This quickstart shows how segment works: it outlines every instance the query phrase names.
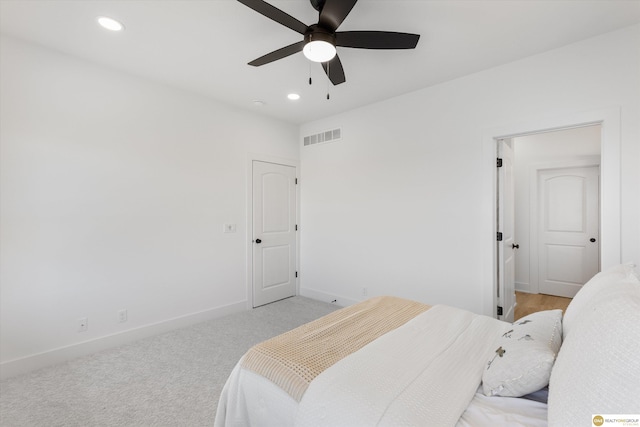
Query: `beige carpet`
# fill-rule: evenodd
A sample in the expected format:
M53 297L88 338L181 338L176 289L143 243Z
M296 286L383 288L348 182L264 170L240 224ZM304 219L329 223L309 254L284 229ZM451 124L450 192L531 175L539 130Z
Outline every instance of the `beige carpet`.
M327 314L339 307L301 297L293 297L249 311L235 314L171 332L17 377L0 382L0 425L4 427L84 427L103 426L107 427L128 426L212 426L219 395L228 375L239 358L254 344Z

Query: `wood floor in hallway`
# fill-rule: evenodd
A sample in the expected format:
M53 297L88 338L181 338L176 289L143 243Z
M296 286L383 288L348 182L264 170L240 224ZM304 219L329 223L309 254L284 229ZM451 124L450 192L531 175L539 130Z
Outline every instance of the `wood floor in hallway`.
M515 309L514 318L516 320L534 312L555 309L563 309L563 315L572 298L559 297L543 294L532 294L520 292L516 292L516 300L517 304Z

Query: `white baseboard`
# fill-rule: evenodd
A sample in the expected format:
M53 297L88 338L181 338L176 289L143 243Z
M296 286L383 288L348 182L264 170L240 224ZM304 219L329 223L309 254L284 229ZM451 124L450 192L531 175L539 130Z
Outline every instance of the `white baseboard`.
M303 288L301 287L299 291L300 296L306 297L320 301L331 303L341 307L349 306L359 302L361 300L357 300L338 295L330 294L320 291L308 288Z
M238 312L247 310L247 300L183 316L152 324L143 326L118 333L55 349L6 362L0 363L0 379L4 379L63 362L100 351L130 343L138 340L220 317Z
M530 293L532 293L530 289L530 285L529 283L519 282L516 281L514 284L515 290L519 292Z

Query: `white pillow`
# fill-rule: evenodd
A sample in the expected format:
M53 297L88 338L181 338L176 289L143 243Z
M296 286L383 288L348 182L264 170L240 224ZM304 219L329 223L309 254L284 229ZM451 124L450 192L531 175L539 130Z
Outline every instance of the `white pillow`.
M486 396L502 396L519 397L539 390L548 385L552 368L562 340L562 310L548 310L534 313L516 321L500 339L497 350L487 364L483 374L483 391Z
M616 283L610 283L606 293L598 295L597 301L579 319L564 342L552 371L549 388L548 411L549 426L592 425L592 414L640 414L640 284L637 279L631 277Z
M594 305L598 304L605 294L619 291L612 288L610 285L621 281L637 279L634 270L634 264L629 263L615 266L599 273L589 280L575 296L567 308L563 320L563 340L569 335L574 325L583 314L592 311Z

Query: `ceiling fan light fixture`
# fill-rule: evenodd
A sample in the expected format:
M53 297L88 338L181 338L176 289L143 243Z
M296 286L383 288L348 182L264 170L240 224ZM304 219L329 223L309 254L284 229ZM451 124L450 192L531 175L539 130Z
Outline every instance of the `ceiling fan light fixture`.
M308 60L315 62L328 62L336 56L335 37L333 34L326 32L316 26L311 26L312 30L305 34L305 44L303 48L303 53Z
M335 57L336 53L336 49L334 45L329 42L321 40L314 40L316 41L311 41L306 44L303 49L303 52L306 58L314 62L325 62L329 61Z

